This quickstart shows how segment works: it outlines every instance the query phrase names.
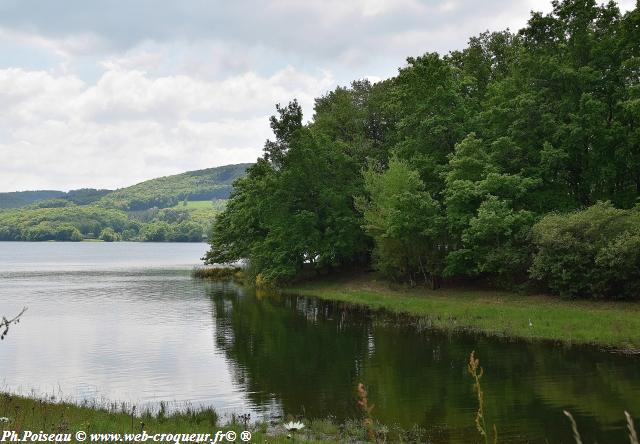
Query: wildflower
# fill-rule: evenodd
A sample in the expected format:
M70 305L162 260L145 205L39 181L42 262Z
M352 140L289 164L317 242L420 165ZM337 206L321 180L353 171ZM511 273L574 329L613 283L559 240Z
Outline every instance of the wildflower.
M296 421L297 422L290 421L292 422L286 423L285 422L284 427L289 431L294 431L294 432L302 429L303 427L304 429L304 425L302 422Z
M7 417L0 417L0 423L7 423L11 420Z

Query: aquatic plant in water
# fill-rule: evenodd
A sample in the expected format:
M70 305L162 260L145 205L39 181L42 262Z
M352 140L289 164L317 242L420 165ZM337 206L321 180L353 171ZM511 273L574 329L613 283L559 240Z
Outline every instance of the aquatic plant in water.
M295 439L295 433L300 430L304 428L304 424L302 422L298 421L290 421L290 422L283 424L284 428L289 432L290 432L293 439Z
M7 319L4 315L0 321L0 330L5 329L0 332L0 340L3 340L8 333L9 327L13 324L18 324L22 315L27 311L27 307L24 307L21 312L12 319Z
M359 383L357 387L358 397L358 405L364 415L363 424L367 432L369 439L375 440L375 432L373 428L373 420L371 415L374 405L369 405L368 398L368 393L362 383Z
M630 444L640 444L638 438L635 428L633 420L630 414L626 410L624 413L626 418L628 434ZM583 442L577 426L577 424L571 413L565 410L563 410L564 415L568 418L571 424L574 439L577 444L583 444Z
M468 366L468 371L474 380L474 390L477 396L478 404L475 421L476 427L486 444L488 444L488 435L486 431L486 425L484 415L484 395L480 381L483 375L483 369L480 365L480 361L475 355L475 351L472 351L470 355ZM497 428L494 423L493 427L494 439L494 444L498 442Z

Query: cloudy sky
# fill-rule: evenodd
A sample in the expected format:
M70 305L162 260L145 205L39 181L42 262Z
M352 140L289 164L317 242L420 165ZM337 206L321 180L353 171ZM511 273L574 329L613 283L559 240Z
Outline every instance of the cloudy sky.
M0 5L0 192L31 189L116 188L159 176L232 163L255 161L269 132L267 117L274 112L274 104L297 98L303 105L306 117L311 117L313 98L357 78L379 79L393 76L407 57L434 50L443 53L463 47L468 37L484 30L518 29L526 23L530 10L549 11L547 0L251 0L116 0L94 1L1 0ZM635 0L620 0L622 9L632 7Z

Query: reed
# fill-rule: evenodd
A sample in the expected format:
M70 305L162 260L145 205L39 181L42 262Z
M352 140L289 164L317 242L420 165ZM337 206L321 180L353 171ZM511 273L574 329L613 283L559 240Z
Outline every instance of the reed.
M633 420L630 414L626 410L624 413L626 420L628 433L628 437L631 444L640 444L638 440L637 432L636 432ZM571 413L565 410L563 410L564 415L568 418L571 424L574 439L576 444L583 444L583 442L577 426L577 424Z
M481 379L484 373L483 369L480 365L480 361L475 355L475 351L472 351L470 355L468 366L468 371L474 381L473 387L478 401L478 408L475 419L476 428L484 440L485 444L488 444L488 436L486 428L486 424L484 414L484 393L481 384ZM495 424L493 426L494 444L497 444L498 440L497 428Z
M374 407L373 403L370 406L368 399L368 393L362 383L359 383L357 387L357 393L358 399L357 403L364 416L363 425L367 433L369 440L374 441L376 440L376 434L374 428L374 422L371 414Z
M639 444L638 437L635 428L633 420L630 414L626 411L624 413L626 418L628 431L629 431L629 439L631 444Z
M192 277L217 281L233 281L242 282L244 278L244 273L242 268L238 267L199 267L192 270Z
M572 430L574 439L576 443L577 444L583 444L582 441L581 436L578 430L577 425L577 424L571 413L565 410L563 410L564 415L568 418L571 423Z

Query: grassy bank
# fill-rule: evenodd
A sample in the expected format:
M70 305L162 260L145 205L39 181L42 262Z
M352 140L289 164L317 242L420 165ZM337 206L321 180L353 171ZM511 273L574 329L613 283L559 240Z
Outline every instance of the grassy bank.
M15 431L21 439L25 431L49 434L71 434L71 442L78 442L75 437L76 432L82 431L89 435L93 433L139 434L146 430L147 435L164 434L214 434L218 431L226 432L235 431L238 438L242 431L251 431L251 443L285 443L296 442L325 443L346 442L359 443L367 441L367 433L370 428L365 428L361 420L355 420L338 423L331 419L302 420L304 428L293 432L285 428L285 423L245 422L236 417L223 421L213 409L185 409L178 413L169 414L162 410L153 414L135 409L128 405L97 403L77 404L54 400L39 400L0 392L0 431ZM386 434L395 442L411 442L411 436L415 435L416 431L407 431L397 428L389 428ZM212 438L202 442L211 442ZM244 442L237 438L236 442Z
M638 352L640 348L640 304L627 302L608 302L565 300L543 295L521 295L507 292L457 288L445 288L434 291L422 288L411 289L393 286L375 278L373 274L308 281L285 290L305 295L363 305L375 309L383 309L396 313L405 313L429 318L434 327L445 330L467 329L492 335L534 339L543 339L580 344L593 344L615 348L630 352Z
M80 430L90 433L110 432L115 433L139 433L143 428L149 432L188 432L192 433L209 432L219 425L219 417L215 411L208 409L193 410L187 409L180 413L168 415L162 411L155 414L137 411L126 405L89 403L80 405L53 400L38 400L10 394L2 393L0 397L0 417L5 418L0 426L4 430L12 430L21 431L25 430L38 431L42 430L48 433L65 433Z
M193 269L191 274L193 278L207 279L217 281L234 281L238 283L244 282L244 272L242 268L238 267L198 267Z

